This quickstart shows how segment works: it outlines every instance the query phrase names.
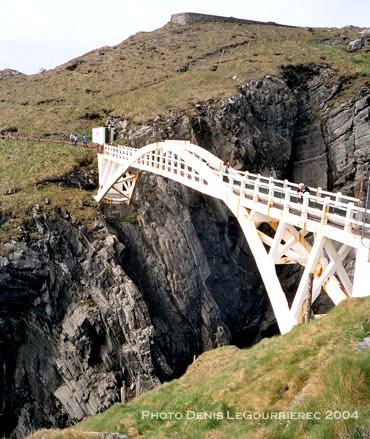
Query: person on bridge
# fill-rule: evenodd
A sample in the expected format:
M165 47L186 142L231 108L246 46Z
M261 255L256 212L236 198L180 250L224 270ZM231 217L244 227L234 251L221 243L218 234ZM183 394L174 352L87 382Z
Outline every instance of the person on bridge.
M223 174L227 174L229 173L229 169L230 165L228 161L225 161L222 166L221 168L221 172L223 175L223 180L224 182L228 182L229 181L227 176Z
M87 147L88 141L88 139L86 135L84 135L83 138L83 144L86 148Z
M303 199L304 196L306 195L306 196L310 194L310 190L308 186L307 187L304 183L300 183L298 186L298 192L299 196Z

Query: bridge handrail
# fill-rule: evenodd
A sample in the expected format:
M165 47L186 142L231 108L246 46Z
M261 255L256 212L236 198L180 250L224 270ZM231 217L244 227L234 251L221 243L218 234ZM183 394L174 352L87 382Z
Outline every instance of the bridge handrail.
M315 194L314 190L317 188L310 188L312 189L311 193L306 195L311 200L315 200L316 202L325 201L328 197L330 204L338 208L342 208L347 210L349 203L357 204L361 202L358 198L343 196L341 193L338 198L337 194L326 191L321 191L317 190ZM288 183L285 187L281 186L278 186L274 183L264 183L263 180L266 180L266 177L259 176L261 177L258 184L259 189L263 188L266 190L266 194L272 187L275 192L285 194L288 189L290 189L293 196L299 197L298 192L298 184L288 182ZM234 174L230 175L230 173L226 174L220 172L219 175L227 178L231 178L234 182L239 182L239 186L243 182L250 184L254 186L257 179L249 179L250 174L243 179L240 175ZM284 181L280 180L271 179L270 181L277 181L280 183L284 183Z
M266 177L260 174L254 174L248 171L240 171L233 169L231 169L232 175L246 178L248 180L252 180L259 179L262 186L264 182L268 184L274 183L278 187L288 188L286 187L294 188L298 192L299 183L294 183L287 180L281 180L270 177ZM313 187L309 187L312 196L323 198L329 197L344 205L350 203L361 203L358 198L348 196L338 192L337 193L326 191L320 188ZM133 148L128 146L110 145L105 145L103 149L107 152L112 152L114 156L125 160L139 150L141 148ZM219 161L215 156L207 151L208 153ZM179 141L180 144L185 142ZM230 175L230 173L226 175Z
M272 183L277 187L288 188L288 187L293 188L298 192L299 183L294 183L287 180L281 180L270 177L267 177L260 174L255 174L248 171L241 171L233 169L231 171L235 177L238 176L252 181L259 179L261 186L264 187ZM344 195L340 192L336 193L330 192L318 187L309 187L311 192L310 195L322 199L328 197L332 200L335 200L337 206L343 205L344 206L350 203L359 204L360 200L354 197ZM104 151L111 153L116 157L124 160L131 156L140 149L126 146L112 145L104 145ZM219 162L221 161L215 156L207 151L207 153ZM217 166L210 166L214 169L221 169ZM186 142L180 141L178 143L184 143Z
M185 141L178 141L180 147L178 156L167 159L166 142L158 144L157 150L152 150L142 155L137 163L139 167L153 167L154 162L156 168L168 173L175 173L173 162L181 163L182 171L188 178L193 179L191 168L181 158L181 150L190 152L207 165L215 177L227 182L229 190L240 193L241 198L257 199L267 205L290 211L296 215L318 221L324 224L329 223L342 227L348 231L352 228L361 228L363 222L366 229L370 229L370 225L363 221L366 211L361 207L359 199L338 193L329 192L320 188L310 187L310 193L303 197L298 194L298 184L283 180L252 173L248 171L239 171L231 168L228 173L223 173L220 169L223 162L207 150L196 150L197 147ZM126 146L104 145L104 153L109 155L119 160L129 160L141 149ZM173 148L175 142L171 141L171 153L175 154Z
M74 141L66 140L69 138L65 137L60 139L56 139L48 137L44 137L40 136L36 137L27 135L22 135L0 134L0 140L8 141L13 140L30 141L51 143L81 146L87 148L98 150L98 145L89 143L85 145L83 142L77 142L75 145Z

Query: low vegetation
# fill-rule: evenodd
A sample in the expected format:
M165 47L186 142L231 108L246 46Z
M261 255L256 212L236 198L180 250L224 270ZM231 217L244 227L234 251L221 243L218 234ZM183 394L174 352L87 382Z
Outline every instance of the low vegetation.
M348 52L346 43L359 37L359 28L349 27L338 29L306 29L249 24L216 22L182 26L171 23L156 31L147 33L141 32L112 47L104 47L86 54L50 71L35 75L18 75L0 80L0 128L15 129L24 134L58 133L67 135L72 131L80 135L90 133L91 127L101 125L109 118L119 118L138 123L155 118L159 114L165 117L172 111L191 109L195 103L213 98L225 98L237 93L239 85L245 81L281 73L281 65L314 63L319 64L328 63L336 72L333 83L343 82L343 86L332 104L344 101L369 80L370 60L365 48L353 53ZM333 45L326 43L342 38L343 44Z
M0 241L7 239L11 236L14 240L18 235L22 235L24 227L31 222L30 209L39 204L41 212L54 212L56 208L65 207L71 215L86 225L90 224L96 213L96 204L92 198L94 191L81 190L79 186L67 185L64 177L75 170L96 171L96 155L95 151L69 145L63 145L35 142L0 140Z
M300 325L287 334L263 340L249 350L241 350L233 346L226 346L203 354L190 366L183 377L164 384L126 405L116 404L104 413L86 419L72 430L60 431L43 430L32 435L30 439L81 439L87 437L85 432L119 432L135 438L228 439L256 438L261 439L333 439L341 438L356 439L368 437L370 430L370 350L354 352L355 346L369 334L370 298L347 300L331 311L328 316L305 325Z

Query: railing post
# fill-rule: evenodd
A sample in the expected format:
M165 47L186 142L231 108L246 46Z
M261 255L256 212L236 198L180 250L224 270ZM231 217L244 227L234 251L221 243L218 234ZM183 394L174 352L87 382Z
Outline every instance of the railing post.
M232 192L232 190L234 183L234 177L229 174L227 175L229 175L228 179L229 177L228 188L229 192Z
M325 197L323 205L321 221L321 225L326 225L328 221L327 214L329 209L329 205L330 197Z
M308 212L307 211L309 204L309 195L307 194L308 195L303 195L303 200L302 207L301 218L305 221L307 220L307 216Z
M291 188L288 186L285 190L284 204L283 207L284 213L289 213L290 202Z
M274 182L273 184L270 177L269 190L267 203L268 207L272 207L273 205L273 200L272 202L274 191Z
M253 199L254 202L258 202L259 187L260 179L261 175L259 174L258 174L254 184L254 188Z
M195 182L196 180L196 175L194 167L192 167L191 176L191 180Z
M353 213L354 203L349 203L347 209L345 223L344 227L344 231L349 233L352 231L352 227Z
M283 187L284 189L288 188L289 181L286 179L284 179Z
M242 179L244 180L241 180L240 191L240 196L242 200L245 196L245 194L246 186L245 188L246 183L246 179Z
M342 194L343 193L339 192L336 194L336 202L340 202L340 199Z

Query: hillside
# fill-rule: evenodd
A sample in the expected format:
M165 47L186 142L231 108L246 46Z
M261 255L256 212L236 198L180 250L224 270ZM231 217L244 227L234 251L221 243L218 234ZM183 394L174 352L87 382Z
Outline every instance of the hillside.
M366 82L370 69L367 47L352 53L348 53L348 42L358 38L360 29L353 27L338 29L306 29L251 24L215 22L184 25L169 23L164 27L149 33L139 33L112 47L103 47L84 55L54 69L37 75L5 75L0 81L0 127L26 134L49 134L58 133L68 135L70 131L89 134L91 127L104 124L107 119L119 118L135 124L153 119L159 115L165 118L174 111L189 110L198 102L228 97L237 93L239 86L247 81L281 73L283 65L316 64L328 64L336 74L331 80L333 84L342 84L336 95L336 102L343 102Z
M324 318L295 328L287 335L265 339L248 350L240 350L233 346L227 346L202 354L188 369L184 376L163 385L126 405L117 404L102 414L88 418L71 430L63 432L43 431L31 435L29 439L80 439L88 437L82 431L123 433L135 438L163 438L206 439L247 438L270 439L309 439L366 438L370 432L370 349L355 353L354 349L363 338L369 336L370 298L345 301ZM272 419L273 413L307 417L315 415L317 419ZM263 414L271 419L258 419Z

